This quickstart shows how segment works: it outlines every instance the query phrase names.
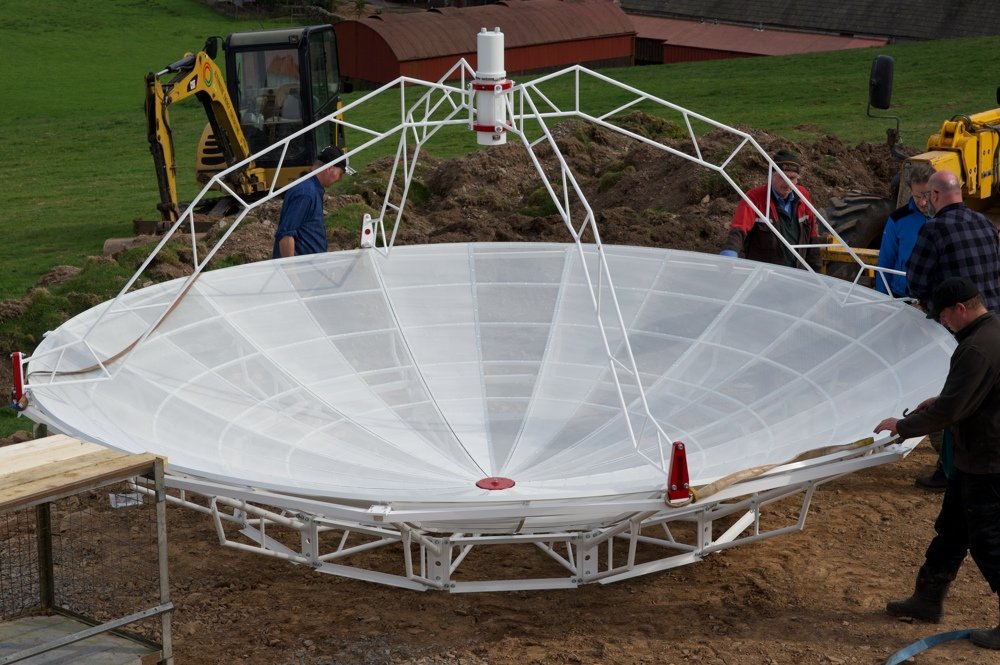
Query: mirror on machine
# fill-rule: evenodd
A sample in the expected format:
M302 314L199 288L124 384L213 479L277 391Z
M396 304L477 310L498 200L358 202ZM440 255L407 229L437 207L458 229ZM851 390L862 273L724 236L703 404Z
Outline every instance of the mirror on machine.
M869 105L877 109L886 110L890 108L893 82L893 69L894 61L892 57L887 55L877 55L873 61L871 69L869 84Z

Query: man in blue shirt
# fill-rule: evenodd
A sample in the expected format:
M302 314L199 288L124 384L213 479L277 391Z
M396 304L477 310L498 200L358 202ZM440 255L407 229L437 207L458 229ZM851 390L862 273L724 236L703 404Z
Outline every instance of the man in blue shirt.
M929 187L928 181L935 171L932 165L925 163L916 163L910 168L906 179L911 195L908 204L892 212L884 226L877 266L905 272L911 254L919 233L927 218ZM889 273L882 273L875 278L875 288L882 293L887 293L886 286L881 275L885 276L893 297L905 297L908 293L907 275L897 275Z
M345 156L338 146L329 146L321 150L313 168L328 165L313 176L300 182L285 193L278 226L275 236L272 258L279 258L326 252L327 242L323 203L323 196L326 188L340 180L345 173L353 174L345 158L336 164L329 164Z

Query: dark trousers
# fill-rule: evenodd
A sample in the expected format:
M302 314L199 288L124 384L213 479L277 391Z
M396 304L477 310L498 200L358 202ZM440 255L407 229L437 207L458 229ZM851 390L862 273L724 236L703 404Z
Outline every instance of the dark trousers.
M926 560L920 574L929 581L949 582L954 579L967 553L971 554L980 571L995 593L1000 592L1000 474L969 474L956 469L949 479L940 511L935 523L936 536L932 540L926 551Z

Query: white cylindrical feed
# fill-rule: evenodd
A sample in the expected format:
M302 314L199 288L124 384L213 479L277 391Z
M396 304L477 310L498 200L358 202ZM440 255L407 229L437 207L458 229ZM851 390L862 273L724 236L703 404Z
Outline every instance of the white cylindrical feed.
M506 98L512 87L512 82L505 79L506 73L504 67L504 36L498 26L491 32L483 27L477 37L477 48L478 66L475 79L470 84L475 100L475 118L471 127L477 134L478 145L498 145L506 143Z
M484 27L477 36L477 47L478 65L476 75L478 79L503 79L506 75L504 68L504 35L497 26L491 33Z

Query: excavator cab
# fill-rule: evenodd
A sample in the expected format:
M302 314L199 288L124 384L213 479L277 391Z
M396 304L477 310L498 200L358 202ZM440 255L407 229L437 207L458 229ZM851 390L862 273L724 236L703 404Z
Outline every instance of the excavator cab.
M173 104L194 96L202 104L209 120L199 142L196 163L196 181L203 185L227 168L242 161L341 108L341 90L335 35L332 25L313 26L230 34L224 41L225 74L217 62L219 37L210 37L201 52L189 53L160 71L147 73L145 107L148 139L159 186L159 220L133 220L133 231L138 234L162 232L178 219L186 207L178 199L177 162L169 111ZM283 146L277 146L227 176L227 187L246 201L263 196L309 172L320 150L330 144L344 148L343 127L325 122L310 133L293 140L282 161ZM196 230L230 211L234 198L225 192L220 197L202 200L197 213L210 219L194 221Z
M319 25L310 27L234 33L224 40L226 85L250 153L257 153L318 119L338 111L341 89L335 35L331 25ZM325 124L313 132L294 141L287 152L277 186L283 186L309 170L320 149L328 145L344 146L343 131L333 132L331 124ZM228 165L216 145L209 125L198 148L197 181L203 184ZM255 166L265 170L268 183L274 176L274 170L281 156L281 149L276 149L255 160Z

